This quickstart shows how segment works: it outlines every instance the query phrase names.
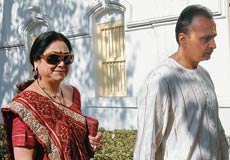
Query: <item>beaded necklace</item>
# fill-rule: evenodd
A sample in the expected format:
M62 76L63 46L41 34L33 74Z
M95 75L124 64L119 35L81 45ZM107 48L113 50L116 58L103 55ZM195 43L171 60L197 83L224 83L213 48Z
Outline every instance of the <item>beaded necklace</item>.
M54 94L52 93L39 83L38 79L37 81L38 87L49 97L52 101L60 105L64 105L65 103L65 101L63 93L61 89L59 90L57 94Z

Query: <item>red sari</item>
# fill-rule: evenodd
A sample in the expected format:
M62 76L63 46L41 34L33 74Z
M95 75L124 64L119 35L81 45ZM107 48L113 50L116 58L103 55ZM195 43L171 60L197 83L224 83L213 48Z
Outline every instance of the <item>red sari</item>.
M88 137L88 133L86 125L86 121L85 117L81 114L80 107L80 95L77 89L74 87L74 102L73 106L67 107L61 105L57 105L53 103L50 99L32 91L24 91L18 94L9 105L2 107L3 122L5 130L5 137L8 156L8 159L14 159L13 154L12 135L12 123L14 119L19 117L21 121L22 121L31 129L35 136L35 140L38 144L35 149L37 155L36 159L47 160L88 160L93 154L92 148L90 146Z

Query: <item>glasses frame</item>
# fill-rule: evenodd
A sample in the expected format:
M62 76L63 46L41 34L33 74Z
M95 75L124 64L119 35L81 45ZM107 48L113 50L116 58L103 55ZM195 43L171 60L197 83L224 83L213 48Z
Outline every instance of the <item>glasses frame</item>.
M65 65L69 65L72 64L73 60L74 62L74 54L70 53L66 52L68 53L56 52L50 52L44 55L41 55L41 58L45 60L46 62L47 63L51 65L56 65L60 63L62 61L63 61ZM48 57L52 55L56 55L60 57L58 59L60 60L58 62L54 64L50 63L49 62ZM67 56L71 56L71 60L70 63L66 63L64 60L64 58Z

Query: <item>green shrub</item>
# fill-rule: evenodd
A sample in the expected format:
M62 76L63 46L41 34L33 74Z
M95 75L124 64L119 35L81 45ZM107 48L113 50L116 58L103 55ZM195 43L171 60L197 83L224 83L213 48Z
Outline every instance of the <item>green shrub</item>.
M4 139L3 135L4 137L3 133L4 129L3 131L3 124L0 124L0 159L3 160L7 160L6 155L5 142L4 144L3 137Z
M113 131L107 131L103 128L98 129L103 133L103 147L100 151L96 152L94 157L93 160L132 160L136 135L137 130L123 130L117 129ZM5 145L3 139L3 126L4 125L0 124L0 160L7 160L6 156ZM227 136L228 143L230 144L230 136Z
M119 130L117 129L113 131L106 131L105 129L101 128L100 129L100 130L103 134L103 147L100 151L96 152L95 157L94 155L94 160L132 160L136 135L136 130Z
M103 148L99 151L95 153L94 160L132 160L132 156L134 147L136 132L135 130L121 130L107 131L103 128L98 129L103 133ZM6 156L5 145L4 141L3 140L3 126L4 125L0 124L0 160L7 160Z

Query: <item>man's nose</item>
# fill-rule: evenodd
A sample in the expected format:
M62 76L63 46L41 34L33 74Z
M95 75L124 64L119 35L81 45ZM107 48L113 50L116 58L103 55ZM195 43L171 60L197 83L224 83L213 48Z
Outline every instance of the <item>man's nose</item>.
M216 43L214 39L213 38L210 42L210 47L214 49L216 48Z

